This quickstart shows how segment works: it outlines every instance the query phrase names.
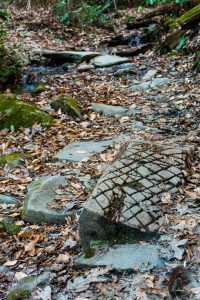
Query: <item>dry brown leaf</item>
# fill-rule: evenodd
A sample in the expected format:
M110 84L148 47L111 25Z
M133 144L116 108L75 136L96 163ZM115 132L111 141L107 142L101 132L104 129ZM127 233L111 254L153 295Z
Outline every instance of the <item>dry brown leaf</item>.
M56 259L57 262L60 263L66 263L70 260L70 256L68 252L63 253L65 254L59 254L59 255Z
M12 260L14 261L8 261L3 264L5 266L12 266L16 265L18 261L16 260Z

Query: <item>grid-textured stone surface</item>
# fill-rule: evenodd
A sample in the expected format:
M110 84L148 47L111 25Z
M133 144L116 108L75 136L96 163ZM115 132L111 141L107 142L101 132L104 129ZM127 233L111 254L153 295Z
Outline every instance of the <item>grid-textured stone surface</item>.
M112 164L106 170L98 182L96 187L93 192L90 200L85 205L85 209L110 221L124 224L137 229L146 229L150 231L154 231L158 229L156 220L162 215L158 205L161 201L162 194L168 192L172 194L178 192L178 186L182 178L182 170L190 168L193 149L193 146L181 146L174 143L170 144L158 142L133 142L128 144L126 148Z

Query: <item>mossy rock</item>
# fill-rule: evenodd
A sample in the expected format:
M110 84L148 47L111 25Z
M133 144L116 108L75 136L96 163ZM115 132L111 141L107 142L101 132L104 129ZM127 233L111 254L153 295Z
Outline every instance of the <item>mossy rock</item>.
M36 85L33 90L32 93L32 94L36 94L34 95L39 94L43 92L46 91L46 87L43 83L40 83L36 84Z
M22 153L10 153L12 154L7 154L0 156L0 166L3 167L6 165L11 169L15 168L17 166L23 165L24 163L24 161L27 157L28 156Z
M24 290L16 289L12 291L9 294L4 297L4 300L11 300L26 299L31 295L31 292L28 290Z
M196 5L196 6L189 10L178 18L177 18L174 20L168 22L169 27L172 29L178 28L178 27L182 25L187 24L196 20L197 20L197 24L200 17L200 4Z
M48 126L51 122L52 121L52 117L43 112L39 110L34 106L30 104L20 101L18 101L15 95L11 94L0 94L0 117L1 115L0 129L9 128L12 126L16 129L19 129L20 127L24 127L26 128L31 127L36 123L40 124L44 127Z
M47 282L50 280L50 277L48 273L44 273L38 276L29 276L22 279L8 291L8 292L4 297L3 299L6 300L12 300L27 299L31 298L29 296L31 295L32 291L36 289L37 287L38 286Z
M81 118L81 110L77 103L76 99L75 99L71 97L62 97L56 100L51 103L51 107L56 110L62 109L61 110L62 112L67 114L75 118L77 118L75 117Z

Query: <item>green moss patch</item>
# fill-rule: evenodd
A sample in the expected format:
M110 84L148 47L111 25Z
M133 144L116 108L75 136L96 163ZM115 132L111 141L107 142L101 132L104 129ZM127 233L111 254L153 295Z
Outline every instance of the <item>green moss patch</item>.
M28 157L25 154L21 153L10 153L12 154L7 154L0 156L0 166L5 167L3 166L8 165L11 169L15 167L16 166L22 165L24 162L24 160Z
M64 113L66 113L71 116L77 118L75 117L81 118L81 110L76 100L76 99L69 97L62 97L56 100L51 103L51 107L56 110L62 109L60 110Z
M188 23L195 20L196 18L198 19L200 15L200 4L194 7L178 18L177 18L174 20L170 22L169 23L169 27L172 29L174 29L186 23Z
M39 110L34 106L30 104L20 101L17 100L15 95L11 94L0 94L0 117L1 115L0 129L9 128L13 125L15 129L20 129L18 128L22 127L26 128L31 127L36 123L40 124L44 127L49 125L52 121L52 117L51 117L45 113Z
M1 226L3 230L1 231L5 231L8 235L15 235L21 231L21 226L18 225L13 223L12 222L10 219L5 218L3 221L3 224L2 222Z
M34 88L32 92L34 94L39 94L45 91L46 91L46 86L42 83L38 83Z

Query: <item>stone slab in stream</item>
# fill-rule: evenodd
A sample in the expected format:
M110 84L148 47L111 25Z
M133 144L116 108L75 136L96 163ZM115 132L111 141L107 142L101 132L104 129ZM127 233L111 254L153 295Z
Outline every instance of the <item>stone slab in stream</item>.
M79 62L88 61L97 56L101 55L101 54L97 52L85 51L62 51L37 49L34 51L36 54L40 54L40 55L52 60L56 62Z
M32 183L28 187L28 194L24 204L23 217L24 220L30 223L39 223L44 222L52 224L58 223L65 223L67 217L73 213L69 211L65 212L58 212L55 210L48 208L48 204L54 201L56 194L55 188L63 187L68 185L68 183L64 176L47 176L42 178L38 178Z
M145 244L147 245L133 244L125 244L123 245L116 245L111 247L107 249L102 247L102 249L99 247L94 256L85 259L84 254L76 260L76 266L87 266L91 267L104 266L110 266L114 269L118 271L133 270L137 269L141 270L144 268L152 269L155 267L161 268L164 267L164 261L158 256L162 248L157 245Z
M115 65L121 64L124 63L129 62L129 59L125 57L123 57L112 55L101 55L96 57L90 61L90 64L95 66L96 67L109 67Z
M108 148L109 145L111 145L116 142L120 142L127 141L129 137L125 135L120 135L122 136L115 137L111 139L106 140L96 141L90 140L92 141L86 141L74 142L66 146L56 154L53 158L55 160L67 161L72 162L79 162L88 157L90 157L98 153L100 153L104 151Z
M102 239L102 236L111 235L110 228L115 225L125 226L127 228L140 230L148 232L157 232L159 228L159 220L162 216L162 212L159 208L158 204L162 204L161 200L167 192L172 195L178 191L178 185L182 179L182 170L190 168L190 163L193 156L194 146L178 144L177 141L165 142L137 141L125 144L118 158L108 167L99 180L89 200L84 204L84 208L79 219L79 231L82 243L88 243L94 237ZM110 227L109 224L115 224Z

